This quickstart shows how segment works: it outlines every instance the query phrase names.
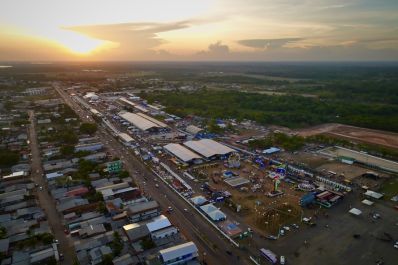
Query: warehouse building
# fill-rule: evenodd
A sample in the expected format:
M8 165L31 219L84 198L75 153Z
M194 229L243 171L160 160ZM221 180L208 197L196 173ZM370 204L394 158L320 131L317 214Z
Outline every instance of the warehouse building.
M137 114L128 112L120 112L119 115L122 118L137 128L143 131L152 131L167 127L167 125L163 123L162 124L166 126L163 126L159 124L161 122L156 123L144 117L139 115L140 113Z
M162 264L174 264L172 265L179 264L185 264L189 261L197 258L198 256L198 250L196 246L193 242L189 242L182 244L165 249L159 251L160 257Z
M188 149L180 144L171 143L166 145L163 148L172 155L176 157L181 161L185 163L189 163L194 162L192 163L197 163L201 161L201 157L197 154Z
M137 105L136 104L128 100L124 97L120 97L119 100L123 105L127 107L133 108Z
M217 142L213 140L209 139L201 139L203 140L195 141L188 141L184 143L185 146L199 154L208 159L211 159L216 158L221 156L225 156L235 152L235 150Z
M134 143L134 139L132 137L125 133L119 133L118 136L124 145L130 145Z
M142 113L138 113L136 114L156 124L162 128L164 128L168 127L168 125L162 122L158 121L158 120L147 115Z

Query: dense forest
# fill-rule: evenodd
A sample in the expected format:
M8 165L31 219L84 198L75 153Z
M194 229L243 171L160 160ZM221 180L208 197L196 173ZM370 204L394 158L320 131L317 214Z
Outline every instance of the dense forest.
M253 93L247 93L236 91L223 91L199 90L195 92L159 92L143 93L142 96L152 102L156 100L167 107L166 111L182 116L193 114L211 118L235 118L239 120L246 119L253 120L262 124L273 124L285 126L292 128L304 127L324 123L334 122L347 124L364 127L398 132L398 105L378 102L370 102L367 100L358 100L350 94L346 97L337 98L337 96L329 97L311 98L295 95L285 95L275 96Z

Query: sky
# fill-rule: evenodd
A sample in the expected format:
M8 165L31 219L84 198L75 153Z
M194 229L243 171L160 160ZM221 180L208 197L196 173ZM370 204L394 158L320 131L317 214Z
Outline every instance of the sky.
M0 0L0 61L174 61L398 61L398 0L189 0L14 0Z

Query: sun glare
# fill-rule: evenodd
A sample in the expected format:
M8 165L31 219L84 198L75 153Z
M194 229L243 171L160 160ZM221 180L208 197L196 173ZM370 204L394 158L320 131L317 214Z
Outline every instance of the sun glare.
M63 33L55 37L56 41L69 50L70 52L81 55L87 55L103 46L104 46L105 42L104 41L95 39L71 32L61 32Z

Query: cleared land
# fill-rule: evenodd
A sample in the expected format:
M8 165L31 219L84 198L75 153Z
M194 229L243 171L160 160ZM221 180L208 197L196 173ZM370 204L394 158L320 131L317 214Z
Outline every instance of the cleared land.
M297 132L301 136L309 136L316 135L324 133L343 138L371 144L375 144L397 149L398 149L398 133L387 132L385 131L375 130L346 125L340 124L325 124L301 130Z
M393 161L388 160L362 153L348 149L339 147L332 147L321 150L320 153L323 154L329 155L335 157L346 157L354 159L359 162L365 164L378 167L386 170L394 172L398 172L398 163Z

